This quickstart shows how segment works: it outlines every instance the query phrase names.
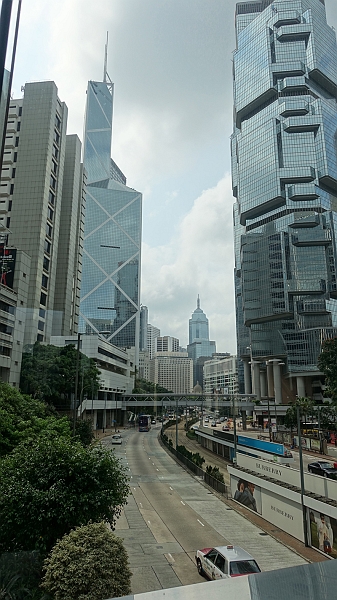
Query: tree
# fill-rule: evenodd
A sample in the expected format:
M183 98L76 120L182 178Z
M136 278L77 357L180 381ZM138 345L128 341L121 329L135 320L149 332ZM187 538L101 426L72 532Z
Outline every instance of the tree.
M22 443L0 462L0 551L36 550L49 551L58 539L75 527L93 521L106 520L113 527L127 500L129 490L126 471L112 451L99 446L85 448L78 442L64 438L49 440L44 437L29 443Z
M324 373L325 377L325 382L327 386L327 392L335 403L337 400L337 337L332 339L328 339L323 343L322 347L322 351L318 358L318 368Z
M132 573L129 568L128 556L121 539L117 537L110 531L105 522L88 524L77 528L66 535L55 545L45 563L45 573L42 584L43 588L53 595L54 600L102 600L106 598L124 596L131 593L130 581Z
M307 416L314 411L314 402L310 398L302 397L298 397L295 402L290 405L286 412L284 421L285 425L291 429L293 428L297 428L297 407L300 411L300 416L304 416L304 421L307 422Z
M77 350L74 345L70 344L60 348L52 345L42 345L36 341L30 352L23 353L20 386L23 393L30 394L35 398L43 399L59 408L70 408L71 398L75 391L76 368L77 362ZM99 388L99 380L100 372L97 368L94 360L81 353L79 357L78 379L78 396L82 397L90 394L95 394Z
M58 414L49 406L45 403L27 396L23 396L18 390L0 381L0 456L4 456L10 452L19 444L24 441L35 439L40 436L52 439L60 436L70 438L71 434L70 421L65 417L60 418Z
M173 392L154 383L141 378L135 378L135 386L131 393L138 394L153 394L157 393L160 394L171 393Z

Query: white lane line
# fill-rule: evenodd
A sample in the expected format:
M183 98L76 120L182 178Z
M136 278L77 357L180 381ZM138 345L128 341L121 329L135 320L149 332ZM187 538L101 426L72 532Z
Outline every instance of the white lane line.
M170 557L170 561L174 563L175 561L171 554L169 552L168 554L169 559Z
M200 524L200 525L204 527L204 525L198 518L197 520Z
M141 501L139 504L141 508L143 507Z
M173 489L170 485L169 488L169 489L173 491Z
M149 524L151 525L151 522L149 520L148 523Z
M159 471L158 467L156 470Z
M182 501L181 500L182 505L184 505L186 504Z

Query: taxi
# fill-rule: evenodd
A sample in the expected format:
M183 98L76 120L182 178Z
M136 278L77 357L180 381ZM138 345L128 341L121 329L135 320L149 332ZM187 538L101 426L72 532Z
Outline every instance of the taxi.
M197 550L195 557L197 568L200 575L204 575L211 580L241 576L260 572L261 570L253 557L239 546L229 545L211 548L205 548L201 550Z

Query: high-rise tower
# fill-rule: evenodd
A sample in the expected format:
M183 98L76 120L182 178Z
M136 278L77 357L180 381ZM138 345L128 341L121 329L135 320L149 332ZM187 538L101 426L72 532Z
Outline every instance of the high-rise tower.
M189 322L189 345L187 346L188 356L193 359L193 385L199 384L202 385L203 380L203 376L202 372L203 368L203 359L211 358L216 351L216 342L209 340L209 326L208 319L203 311L200 307L200 299L198 294L197 303L197 308L195 309Z
M232 168L233 190L236 201L234 210L235 228L235 276L238 355L243 360L241 375L247 393L251 391L250 375L252 371L253 392L259 397L275 397L275 402L288 401L297 395L321 398L321 383L317 360L323 339L337 335L336 235L337 231L337 161L336 150L337 116L337 53L335 32L327 25L324 0L256 0L248 2L239 2L236 7L236 47L233 66L234 86L234 130L232 138Z
M142 194L126 186L126 178L111 158L113 95L113 86L105 70L104 82L89 81L88 85L85 129L84 164L87 174L87 196L80 312L80 329L88 333L99 333L118 347L139 347L140 279L140 263Z

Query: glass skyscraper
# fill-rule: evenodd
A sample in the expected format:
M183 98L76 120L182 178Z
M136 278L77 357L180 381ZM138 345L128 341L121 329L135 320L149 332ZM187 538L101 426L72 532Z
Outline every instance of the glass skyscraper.
M211 358L216 351L216 342L209 340L209 324L207 316L200 307L200 299L198 294L197 303L197 308L195 309L189 322L189 344L187 347L188 357L193 359L193 385L199 383L202 387L203 379L203 362L207 359Z
M142 194L126 186L126 178L111 157L113 97L113 85L106 74L104 82L88 82L85 131L84 162L87 178L86 208L80 314L80 330L89 334L99 334L118 347L139 347L140 275L141 232L142 218Z
M233 63L234 93L234 131L232 137L232 170L233 192L236 199L234 210L235 248L235 283L238 355L241 360L240 375L242 392L250 392L252 374L253 391L259 396L275 397L276 402L286 402L298 395L322 398L322 379L317 367L317 359L324 339L337 335L336 235L337 231L337 52L335 31L327 25L324 0L262 0L236 3L236 46Z

